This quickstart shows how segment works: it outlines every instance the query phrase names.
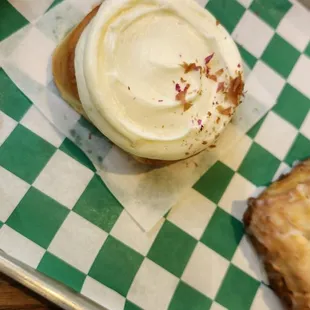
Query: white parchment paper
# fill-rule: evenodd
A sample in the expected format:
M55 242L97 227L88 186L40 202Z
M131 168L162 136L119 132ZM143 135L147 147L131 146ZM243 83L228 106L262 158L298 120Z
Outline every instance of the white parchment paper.
M36 106L46 118L50 122L61 132L75 143L86 153L97 168L97 172L114 195L140 226L144 230L149 231L160 219L178 200L186 189L191 188L207 170L211 166L228 152L238 152L238 142L245 134L267 111L268 107L254 98L246 95L232 122L220 139L216 148L211 151L206 151L192 158L164 167L154 168L138 163L130 156L114 145L93 126L83 119L62 100L54 84L51 72L51 56L56 46L64 37L85 15L98 1L67 0L54 7L41 17L42 8L37 12L31 12L34 20L27 26L0 43L0 65L17 86ZM249 71L245 67L245 77ZM259 78L255 83L260 84ZM255 77L251 76L252 82Z

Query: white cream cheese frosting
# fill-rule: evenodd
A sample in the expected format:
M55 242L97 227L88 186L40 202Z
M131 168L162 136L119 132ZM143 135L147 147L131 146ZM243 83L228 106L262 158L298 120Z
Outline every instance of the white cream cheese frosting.
M179 160L195 154L211 146L230 120L237 105L225 92L234 78L241 75L241 60L237 47L225 29L216 21L212 15L202 8L193 0L105 0L94 18L84 31L76 47L75 60L75 70L79 96L87 116L100 131L119 147L134 155L145 158L163 160Z

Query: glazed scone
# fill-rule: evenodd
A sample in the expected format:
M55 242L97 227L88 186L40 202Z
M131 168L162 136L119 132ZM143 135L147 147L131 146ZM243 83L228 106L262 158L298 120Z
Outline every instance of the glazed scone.
M310 309L310 159L299 164L288 174L282 177L270 186L257 199L251 198L249 201L249 207L244 216L244 221L246 228L256 249L262 258L268 275L271 286L282 300L288 309L303 310Z
M155 0L147 1L125 0L105 0L99 9L95 8L68 36L56 49L53 59L53 72L56 83L64 99L80 113L89 119L101 132L122 149L143 161L151 163L171 162L192 156L209 147L213 147L216 140L228 124L241 100L243 88L243 78L240 54L234 42L224 28L216 21L212 15L202 8L193 0Z

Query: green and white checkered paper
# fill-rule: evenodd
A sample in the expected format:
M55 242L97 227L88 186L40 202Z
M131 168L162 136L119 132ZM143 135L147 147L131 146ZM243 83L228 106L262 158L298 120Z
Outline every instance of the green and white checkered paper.
M249 94L245 97L244 104L240 106L233 122L221 137L218 147L210 152L204 152L193 158L179 162L175 164L155 169L151 169L143 164L139 164L130 156L111 144L106 138L68 106L61 98L54 84L51 72L51 55L59 41L82 19L83 13L79 12L79 3L75 0L67 1L61 3L20 31L3 42L0 52L3 58L2 67L8 76L57 129L74 142L86 153L97 168L97 172L114 195L123 206L144 230L149 231L178 201L183 192L194 185L205 172L211 166L228 150L233 147L240 139L267 111L268 107ZM85 1L86 5L85 11L91 9L91 5Z
M96 154L96 167L120 154L113 146L98 150L93 148L101 137L90 125L61 103L46 67L46 58L71 25L79 22L96 1L76 0L53 1L49 0L2 0L0 6L0 57L12 60L1 64L0 78L0 247L21 260L111 309L194 309L260 309L281 309L279 302L270 290L257 258L244 234L241 218L246 205L243 201L254 192L256 187L265 186L293 163L310 155L310 89L307 75L310 70L310 15L302 6L287 0L199 0L230 32L238 44L243 58L251 70L247 75L248 97L258 105L257 117L264 111L269 110L265 117L256 125L227 153L219 154L220 158L191 188L182 188L182 196L175 195L178 204L147 233L140 229L110 192L97 174L94 165L78 147L46 121L46 117L85 150ZM113 172L115 183L130 182L135 186L137 176L119 175L119 165ZM92 132L91 141L80 135L86 129ZM61 107L63 119L56 119L53 112ZM26 86L29 101L17 87ZM196 170L188 166L183 172L189 174ZM39 107L45 116L31 102L45 103ZM52 29L49 25L54 21L59 26ZM141 175L148 173L141 167Z

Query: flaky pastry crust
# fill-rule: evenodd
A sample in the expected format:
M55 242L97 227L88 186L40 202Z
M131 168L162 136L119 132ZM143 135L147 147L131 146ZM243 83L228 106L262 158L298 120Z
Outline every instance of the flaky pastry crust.
M257 251L262 258L268 275L271 286L284 303L287 309L292 309L303 310L310 309L310 158L300 163L288 174L283 176L277 181L272 184L257 198L250 198L248 202L248 208L244 215L244 223L247 231L250 236Z

